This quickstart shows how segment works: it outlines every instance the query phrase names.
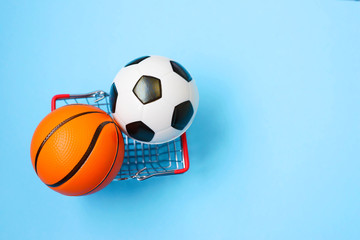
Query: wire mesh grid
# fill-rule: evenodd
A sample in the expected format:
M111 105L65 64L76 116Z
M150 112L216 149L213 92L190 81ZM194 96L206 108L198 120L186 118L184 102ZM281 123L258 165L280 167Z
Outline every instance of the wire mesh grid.
M144 180L154 176L174 174L181 169L186 169L183 147L183 142L181 137L169 142L161 144L145 144L134 140L122 133L124 139L125 151L123 163L121 168L114 181L130 179ZM88 104L99 108L110 114L109 94L100 90L86 94L79 94L75 95L63 94L54 96L52 103L52 110L70 104ZM178 173L184 172L183 170Z

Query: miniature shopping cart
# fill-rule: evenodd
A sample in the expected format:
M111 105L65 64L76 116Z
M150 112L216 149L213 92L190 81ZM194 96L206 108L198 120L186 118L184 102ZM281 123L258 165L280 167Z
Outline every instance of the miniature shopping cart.
M129 138L127 135L123 134L125 148L124 159L122 166L114 181L130 179L144 180L154 176L160 176L184 173L189 169L189 161L186 134L184 132L181 136L174 140L163 144L145 144ZM52 98L51 107L52 111L59 107L70 104L87 104L95 106L110 114L109 94L100 90L85 94L62 94L56 95Z

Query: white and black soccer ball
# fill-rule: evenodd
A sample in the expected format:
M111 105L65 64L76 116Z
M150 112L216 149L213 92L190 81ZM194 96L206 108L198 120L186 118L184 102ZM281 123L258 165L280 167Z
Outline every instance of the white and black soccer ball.
M167 142L178 137L188 129L192 122L198 109L199 99L198 90L194 81L186 69L178 63L167 58L159 56L144 56L136 59L132 61L119 71L114 80L110 92L110 102L112 114L124 133L137 141L154 144Z

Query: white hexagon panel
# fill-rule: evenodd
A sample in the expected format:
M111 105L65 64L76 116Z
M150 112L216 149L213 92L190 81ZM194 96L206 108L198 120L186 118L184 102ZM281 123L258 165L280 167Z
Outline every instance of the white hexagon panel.
M177 62L161 56L145 56L132 61L119 71L113 82L110 91L110 102L112 114L125 134L136 140L145 143L156 144L170 141L178 137L188 129L192 122L198 109L199 95L195 82L185 68Z

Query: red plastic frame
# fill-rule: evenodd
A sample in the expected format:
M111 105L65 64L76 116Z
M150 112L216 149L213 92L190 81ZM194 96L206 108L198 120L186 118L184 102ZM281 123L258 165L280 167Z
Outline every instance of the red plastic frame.
M181 135L181 141L183 149L184 163L184 168L182 169L178 169L174 170L174 174L179 174L184 173L189 170L189 163L188 148L187 143L186 132ZM51 101L51 111L55 110L56 108L56 101L59 100L64 99L68 99L72 96L69 94L60 94L53 96L53 97Z

